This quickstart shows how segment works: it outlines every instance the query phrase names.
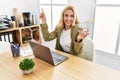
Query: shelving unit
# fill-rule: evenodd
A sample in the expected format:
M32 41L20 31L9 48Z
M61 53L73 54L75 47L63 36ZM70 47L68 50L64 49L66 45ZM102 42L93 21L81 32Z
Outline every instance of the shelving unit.
M1 40L1 35L3 35L5 39L6 35L8 35L8 38L10 33L12 37L12 41L11 42L9 38L9 40L6 40L15 44L19 44L20 43L22 45L24 45L28 42L25 43L23 40L23 38L27 38L27 40L32 40L30 39L37 41L39 44L40 42L40 26L38 25L34 25L30 26L22 27L17 28L19 27L13 28L12 28L0 30L0 38ZM32 32L31 34L31 30L33 30Z

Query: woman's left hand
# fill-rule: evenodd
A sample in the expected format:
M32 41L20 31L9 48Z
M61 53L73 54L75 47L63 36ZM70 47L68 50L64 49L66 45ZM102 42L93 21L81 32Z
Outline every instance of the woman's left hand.
M79 33L77 37L77 42L81 41L81 40L86 38L89 34L89 30L87 29L83 29L78 31Z

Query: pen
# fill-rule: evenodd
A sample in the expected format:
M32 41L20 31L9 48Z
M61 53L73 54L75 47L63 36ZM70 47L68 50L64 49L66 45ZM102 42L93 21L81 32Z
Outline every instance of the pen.
M12 44L11 46L12 48L19 49L19 46Z

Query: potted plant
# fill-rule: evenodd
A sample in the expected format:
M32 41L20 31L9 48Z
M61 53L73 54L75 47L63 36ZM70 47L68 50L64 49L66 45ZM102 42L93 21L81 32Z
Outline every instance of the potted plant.
M27 37L23 37L22 39L23 43L27 43L28 42L28 38Z
M28 58L23 59L20 63L19 66L19 67L23 72L23 74L27 74L31 73L35 64L33 60Z

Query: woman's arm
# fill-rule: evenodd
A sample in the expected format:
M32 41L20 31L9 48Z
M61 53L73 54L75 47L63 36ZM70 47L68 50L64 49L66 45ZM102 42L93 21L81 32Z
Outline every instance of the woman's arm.
M40 13L40 18L42 22L42 24L40 24L42 33L43 35L43 37L45 41L49 41L55 39L56 37L56 30L52 31L54 32L49 33L48 28L48 26L46 20L46 16L43 10L44 9L40 9L43 11Z
M80 54L82 52L83 44L83 40L88 36L89 32L89 30L84 31L83 29L79 29L79 30L74 42L74 52L75 50L76 54Z
M83 40L80 42L78 42L74 41L74 50L76 54L80 54L82 52L83 44Z
M53 32L49 33L48 28L48 26L45 22L45 24L40 24L42 33L43 35L43 37L45 41L49 41L55 39L57 37L56 28Z

